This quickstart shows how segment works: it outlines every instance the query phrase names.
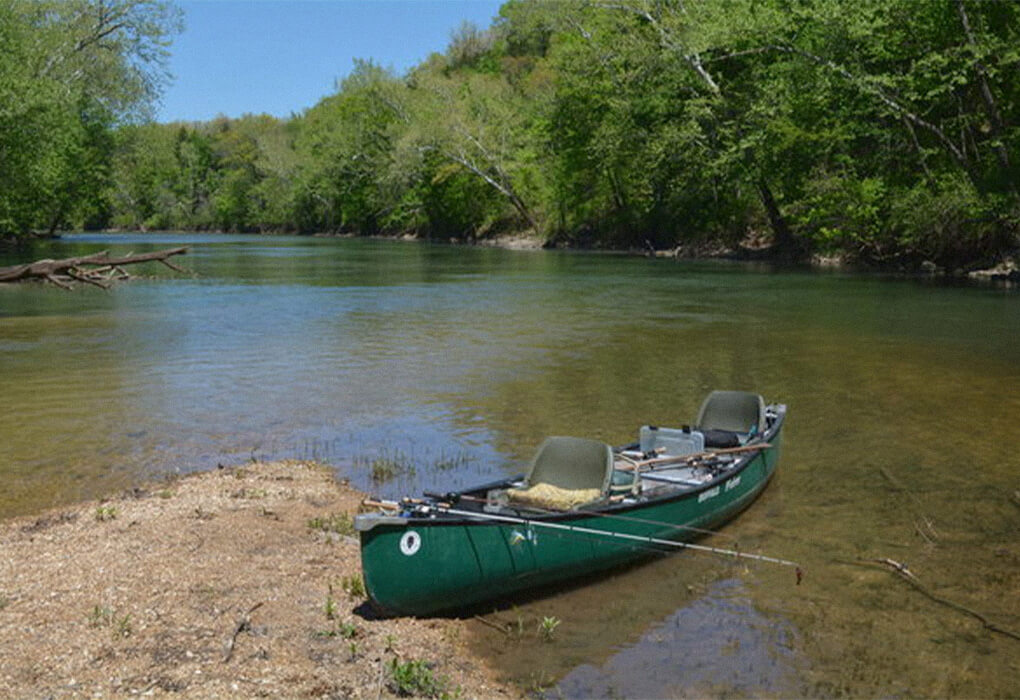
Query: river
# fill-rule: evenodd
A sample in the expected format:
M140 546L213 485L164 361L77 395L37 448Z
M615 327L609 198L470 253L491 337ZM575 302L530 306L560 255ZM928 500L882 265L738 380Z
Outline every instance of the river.
M818 696L1015 696L1020 694L1020 642L986 629L974 618L934 601L870 559L904 562L928 590L1020 632L1020 427L1020 295L1013 289L712 261L680 262L603 254L499 250L376 240L167 234L78 235L0 254L0 266L38 257L190 245L185 276L155 265L110 291L0 284L0 517L27 513L116 491L149 479L256 458L314 459L330 464L357 487L388 498L426 489L448 490L516 471L546 435L569 434L627 443L641 424L690 424L704 395L713 388L747 388L790 406L779 473L760 500L709 542L796 560L806 573L800 586L787 569L684 552L494 612L517 631L507 636L479 623L473 642L521 686L557 697ZM538 631L547 616L560 621L548 642Z

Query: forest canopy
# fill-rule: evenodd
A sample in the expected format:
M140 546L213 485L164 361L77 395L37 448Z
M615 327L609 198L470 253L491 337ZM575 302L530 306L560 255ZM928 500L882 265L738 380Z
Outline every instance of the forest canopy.
M834 254L861 261L963 266L991 259L1016 245L1020 207L1020 65L1020 3L967 0L692 0L508 1L490 28L465 24L453 32L448 47L401 76L364 61L315 106L286 120L257 114L202 123L159 124L140 118L162 82L166 46L179 16L164 3L118 0L48 3L0 0L0 40L16 50L0 54L0 232L17 233L66 227L397 234L473 240L505 232L525 231L551 244L615 247L762 244L787 255Z
M165 70L169 40L180 28L179 12L167 3L150 0L0 0L0 235L84 225L102 225L108 213L116 126L151 116L151 106L168 77Z

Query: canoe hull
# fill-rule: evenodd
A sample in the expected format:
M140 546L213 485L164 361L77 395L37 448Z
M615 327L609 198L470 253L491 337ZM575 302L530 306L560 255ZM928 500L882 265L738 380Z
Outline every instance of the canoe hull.
M516 522L489 522L464 518L386 517L360 533L365 586L377 607L389 614L419 616L465 607L528 589L591 574L672 548L618 537L615 533L675 541L690 541L699 535L696 529L710 529L726 522L752 503L773 476L778 462L781 425L777 424L767 437L770 446L743 459L737 468L700 488L630 506L618 506L597 513L579 512Z

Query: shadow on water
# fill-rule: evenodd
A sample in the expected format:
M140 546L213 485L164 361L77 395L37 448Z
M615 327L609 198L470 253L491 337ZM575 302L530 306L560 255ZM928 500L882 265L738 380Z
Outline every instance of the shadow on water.
M471 643L524 688L545 687L552 696L659 697L697 696L1020 697L1020 643L985 629L974 619L925 597L872 559L902 561L932 591L1014 630L1020 628L1020 485L1015 447L1020 406L1020 293L998 288L945 286L900 279L556 252L525 253L375 241L164 235L69 237L17 255L60 257L107 248L121 253L191 243L188 277L157 269L111 290L64 291L37 286L0 286L0 479L0 515L32 512L124 488L169 471L187 471L256 458L309 458L330 463L357 487L385 497L457 489L521 470L532 451L547 435L566 434L629 443L641 424L690 424L705 393L716 388L749 388L790 407L777 477L749 509L704 543L775 555L802 563L806 577L798 587L789 571L685 552L527 600L485 616L517 631L513 638L480 622L470 625ZM540 628L546 617L560 621L547 642Z
M622 646L603 665L582 664L568 673L546 697L583 698L715 696L721 694L760 697L764 695L788 695L796 691L796 670L793 659L791 626L786 622L769 619L757 611L739 579L723 579L710 585L704 595L691 601L651 626L636 642Z

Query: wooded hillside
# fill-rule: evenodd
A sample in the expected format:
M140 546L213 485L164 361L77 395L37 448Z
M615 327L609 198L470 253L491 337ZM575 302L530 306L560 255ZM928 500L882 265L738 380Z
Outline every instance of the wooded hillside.
M73 166L88 154L96 163L63 199L43 196L51 187L0 192L0 227L11 231L86 224L119 228L381 233L468 239L525 229L552 243L614 247L683 245L756 239L789 254L832 253L863 261L917 264L926 259L951 268L987 262L1016 245L1020 211L1020 3L967 0L698 0L509 1L491 28L463 25L446 48L401 77L364 61L328 97L288 121L258 115L197 124L97 123L82 117L75 127L95 149L77 150L46 142ZM19 218L35 191L46 204ZM3 160L4 178L24 169ZM3 13L25 6L5 0Z

